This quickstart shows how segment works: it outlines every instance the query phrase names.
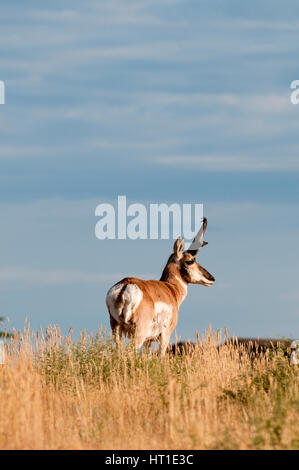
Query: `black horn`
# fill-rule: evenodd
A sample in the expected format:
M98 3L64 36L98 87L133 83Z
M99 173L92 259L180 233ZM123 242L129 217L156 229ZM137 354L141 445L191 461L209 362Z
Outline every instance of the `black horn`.
M194 256L197 254L201 247L202 247L208 244L209 243L203 240L203 239L207 226L207 218L203 216L203 221L202 226L197 234L193 240L187 252L193 255Z

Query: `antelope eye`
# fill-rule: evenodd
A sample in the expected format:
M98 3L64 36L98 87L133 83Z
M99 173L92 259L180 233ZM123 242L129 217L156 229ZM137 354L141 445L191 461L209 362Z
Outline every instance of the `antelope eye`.
M192 265L195 261L196 260L189 260L191 261L186 261L187 266L188 265Z

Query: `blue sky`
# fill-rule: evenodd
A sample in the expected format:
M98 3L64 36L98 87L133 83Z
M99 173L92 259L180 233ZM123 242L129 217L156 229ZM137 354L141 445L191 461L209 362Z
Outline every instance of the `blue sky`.
M95 332L100 325L109 326L105 297L106 290L124 274L158 278L172 246L173 241L100 241L94 237L95 207L102 202L116 201L118 195L126 195L129 202L185 202L202 203L209 222L206 238L210 244L200 253L199 262L215 275L216 283L211 289L193 285L180 311L177 334L183 338L194 337L195 329L202 333L210 323L216 329L227 327L231 334L299 337L298 244L299 173L298 142L299 107L290 103L290 83L298 78L299 3L294 1L253 1L248 4L238 1L159 0L59 1L43 2L27 0L25 10L22 2L2 0L0 8L0 79L6 83L6 104L0 106L0 260L0 314L9 317L11 326L21 328L27 315L33 327L59 324L65 332L70 326Z

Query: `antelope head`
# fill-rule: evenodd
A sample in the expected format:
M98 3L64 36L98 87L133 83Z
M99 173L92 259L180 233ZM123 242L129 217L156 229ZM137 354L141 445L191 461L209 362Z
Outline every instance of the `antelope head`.
M196 256L202 246L204 246L208 243L202 240L207 226L207 219L204 217L202 226L188 250L184 251L184 240L179 238L175 241L173 251L173 256L181 275L185 282L193 284L200 284L206 286L212 286L216 279L204 268L200 264L196 262Z

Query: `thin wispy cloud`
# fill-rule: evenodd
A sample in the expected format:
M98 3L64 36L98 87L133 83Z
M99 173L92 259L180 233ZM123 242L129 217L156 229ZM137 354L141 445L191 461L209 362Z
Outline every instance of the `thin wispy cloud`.
M287 31L299 31L299 22L295 20L289 21L278 21L280 20L273 21L269 20L269 21L237 19L233 21L227 26L230 27L235 26L240 28L257 29L266 30Z
M157 164L168 166L179 167L188 170L216 171L237 172L249 171L252 172L285 171L299 171L299 157L258 157L254 156L250 157L238 156L228 156L224 155L214 156L210 155L206 156L202 156L167 156L154 159Z
M20 287L25 287L31 285L38 286L40 285L49 286L73 284L87 284L115 282L125 277L125 273L105 273L85 272L80 270L56 269L57 270L36 269L25 267L12 267L5 267L0 269L0 282L2 282L2 289L9 286L13 288ZM145 278L149 278L153 277L153 274L145 273L139 273L139 276Z

